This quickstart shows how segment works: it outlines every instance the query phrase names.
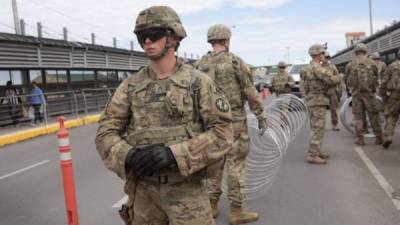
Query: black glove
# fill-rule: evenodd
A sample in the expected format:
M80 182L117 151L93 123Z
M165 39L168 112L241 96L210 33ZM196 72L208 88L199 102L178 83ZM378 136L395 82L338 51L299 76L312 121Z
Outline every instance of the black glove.
M257 117L259 130L260 130L259 133L260 137L261 135L262 137L267 129L268 124L267 123L266 118L265 118L261 115Z
M137 174L143 176L152 176L156 172L162 169L169 167L176 166L177 164L175 159L169 147L161 144L153 145L144 148L136 152L133 157L133 165Z

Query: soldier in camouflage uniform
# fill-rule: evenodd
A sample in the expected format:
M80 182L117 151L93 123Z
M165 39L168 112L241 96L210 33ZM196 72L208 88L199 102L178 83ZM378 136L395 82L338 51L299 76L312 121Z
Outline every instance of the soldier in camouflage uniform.
M223 91L231 106L233 118L234 140L233 148L226 156L226 162L228 169L228 195L230 202L230 209L229 220L230 224L239 224L254 221L258 219L258 213L248 212L243 209L244 197L244 185L245 163L249 150L249 139L244 104L248 101L251 111L257 116L259 128L264 132L266 128L266 121L262 114L263 110L259 96L253 84L250 70L243 60L229 51L231 32L227 26L218 24L210 27L207 36L208 42L213 46L213 51L208 53L198 62L195 63L196 67L205 73L214 80L217 86ZM221 182L223 170L223 164L218 172L214 177L207 180L210 200L215 218L218 213L218 201L221 194Z
M186 33L176 12L171 8L164 6L154 6L141 11L137 18L134 32L145 53L150 60L150 64L123 81L117 89L101 116L95 142L98 151L106 167L114 172L125 181L125 191L130 199L119 212L127 225L182 225L186 224L201 225L213 225L214 221L206 189L202 179L206 178L208 166L219 162L232 146L233 140L232 117L228 101L215 87L213 81L199 71L174 56L181 40L186 37Z
M295 82L292 76L288 74L286 70L286 66L285 62L279 62L278 65L278 71L277 75L273 77L271 81L271 85L273 92L275 92L276 96L278 96L282 94L286 94L291 93L292 87L294 86ZM281 127L282 127L286 126L283 124L288 124L287 117L285 115L288 110L288 107L287 107L290 102L287 102L288 104L282 104L280 108L281 112L281 121L282 119Z
M385 104L384 111L386 122L383 134L383 147L388 149L392 142L397 122L400 114L400 49L397 55L397 59L389 65L383 77L382 82L380 88L380 94L383 99Z
M307 158L307 162L314 164L326 164L329 157L327 153L321 151L321 148L325 132L326 116L327 108L329 105L329 99L327 96L327 89L334 87L340 82L340 78L338 75L334 75L331 70L324 68L321 64L324 58L325 47L319 44L314 44L309 49L309 53L312 58L311 64L306 67L306 71L304 85L304 90L306 97L306 104L308 108L310 123L310 145Z
M294 87L295 82L292 76L288 74L286 70L286 66L285 62L279 62L278 65L278 71L277 75L273 77L271 81L271 85L273 90L276 94L277 96L281 94L286 94L291 92L293 85Z
M331 117L332 128L335 132L340 130L338 126L338 117L337 110L339 106L341 94L342 94L342 81L338 84L328 89L327 94L329 98L330 101L329 105ZM330 70L333 74L334 76L339 75L339 73L335 65L330 63L330 55L326 50L325 54L325 58L323 62L322 66Z
M363 115L366 111L367 113L376 138L376 144L378 145L382 144L382 133L379 121L379 113L382 107L380 103L375 97L375 93L378 87L378 69L375 63L371 59L367 57L367 48L365 44L361 43L356 45L355 50L355 58L346 66L345 75L345 81L348 88L352 94L352 108L357 136L358 138L355 144L361 145L365 145L364 136Z
M374 52L376 53L371 54L371 58L376 64L378 68L378 78L379 84L381 84L383 76L385 73L387 67L386 63L382 61L378 52Z

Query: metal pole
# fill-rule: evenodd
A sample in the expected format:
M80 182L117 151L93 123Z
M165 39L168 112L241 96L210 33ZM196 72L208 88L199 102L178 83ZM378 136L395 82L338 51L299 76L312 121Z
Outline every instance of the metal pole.
M93 45L95 45L95 34L93 33L91 33L91 40Z
M134 42L132 41L130 42L131 50L132 51L134 51Z
M21 34L21 30L20 23L18 15L18 11L17 2L16 0L12 0L12 5L14 21L15 30L16 34Z
M68 32L66 27L64 27L63 30L63 36L65 41L68 41Z
M287 64L290 64L290 47L286 47L287 51Z
M21 19L20 22L21 31L21 35L25 35L26 34L25 29L25 23L24 19Z
M373 33L373 29L372 14L372 4L371 0L369 0L369 10L370 24L370 35L374 34Z
M117 48L117 40L114 36L113 41L113 47L116 48Z
M42 34L42 26L41 22L38 22L37 24L38 38L42 38L43 37Z

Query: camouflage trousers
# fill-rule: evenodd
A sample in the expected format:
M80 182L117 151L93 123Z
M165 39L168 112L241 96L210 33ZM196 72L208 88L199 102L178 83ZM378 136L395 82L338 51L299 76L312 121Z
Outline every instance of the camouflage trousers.
M389 97L388 101L386 102L384 112L386 121L384 130L383 134L385 138L385 140L392 141L393 141L393 137L395 132L397 122L399 118L400 112L400 98L397 98Z
M185 225L189 224L198 225L214 225L214 221L212 215L210 203L207 194L205 186L201 179L197 180L174 183L161 184L158 182L153 181L139 180L136 184L135 191L130 190L126 190L127 193L134 193L132 194L128 194L130 199L134 199L133 201L129 201L128 205L129 209L130 225Z
M245 184L245 170L246 158L248 154L249 150L249 139L246 120L238 121L233 123L235 138L232 149L226 154L225 159L223 164L227 167L228 187L228 197L231 205L242 206L244 202L245 198L244 188ZM213 176L209 177L206 182L207 184L207 188L210 199L218 200L221 194L222 194L221 185L224 168L224 165L222 165L219 170L214 173Z
M308 109L310 124L310 144L308 154L310 156L316 156L320 155L321 147L322 145L325 132L326 116L327 111L327 107L325 106L309 106Z
M339 106L339 101L338 97L335 92L335 94L330 96L330 108L331 120L331 124L334 126L338 125L338 117L337 110Z
M362 136L366 132L364 125L363 119L365 112L367 112L371 126L375 135L377 136L381 136L382 132L381 126L379 120L379 113L381 109L378 105L374 95L368 93L364 94L357 94L352 96L352 109L357 136Z

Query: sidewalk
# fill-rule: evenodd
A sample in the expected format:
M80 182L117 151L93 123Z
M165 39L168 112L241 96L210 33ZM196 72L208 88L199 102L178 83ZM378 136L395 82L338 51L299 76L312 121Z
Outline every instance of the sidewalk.
M22 123L17 127L12 126L4 127L1 127L6 129L0 129L0 148L6 145L15 143L36 137L57 132L59 128L59 124L56 121L57 118L52 118L47 125L43 124L36 126L38 127L33 127L28 123ZM66 128L70 128L77 127L89 124L98 122L100 114L91 115L85 116L78 118L71 116L67 116L65 124Z

